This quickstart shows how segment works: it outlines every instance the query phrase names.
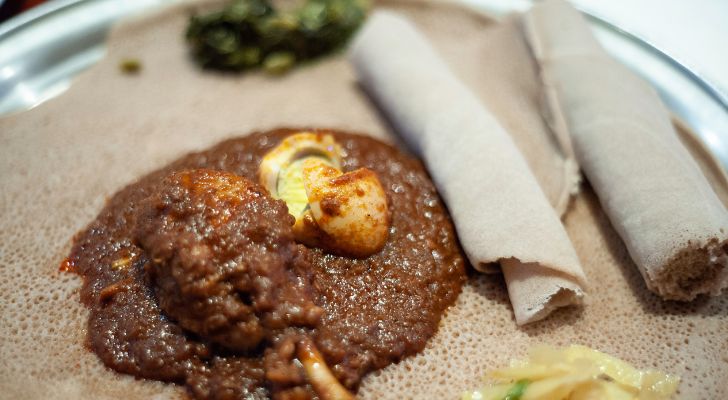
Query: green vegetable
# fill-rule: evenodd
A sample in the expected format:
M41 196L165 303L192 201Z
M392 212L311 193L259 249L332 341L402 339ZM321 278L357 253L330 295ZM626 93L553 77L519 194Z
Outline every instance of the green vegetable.
M306 0L298 8L282 11L276 10L268 0L233 0L224 9L201 15L192 16L187 30L186 37L195 60L204 68L239 71L260 67L273 74L280 74L290 69L296 63L320 57L342 47L364 20L367 9L366 0Z
M524 379L516 382L506 394L503 398L503 400L520 400L524 393L530 381Z
M263 66L266 72L273 74L281 74L287 72L295 63L295 57L292 53L288 52L277 52L269 54L263 61Z
M142 66L140 61L136 59L125 59L120 62L119 67L122 72L126 74L136 74L140 71Z

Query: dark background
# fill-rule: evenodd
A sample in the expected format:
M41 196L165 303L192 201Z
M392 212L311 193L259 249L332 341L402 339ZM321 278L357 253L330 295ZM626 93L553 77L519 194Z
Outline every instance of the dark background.
M46 0L0 0L0 23L23 11L42 3Z

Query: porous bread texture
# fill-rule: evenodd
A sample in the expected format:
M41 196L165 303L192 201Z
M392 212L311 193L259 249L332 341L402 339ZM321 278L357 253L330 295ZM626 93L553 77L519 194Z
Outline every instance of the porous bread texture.
M548 319L517 329L507 311L510 307L502 280L495 276L480 275L469 281L455 306L450 309L437 334L423 353L366 378L359 395L363 399L429 398L434 399L456 398L457 390L474 389L482 385L483 372L508 365L511 359L525 357L530 346L543 343L562 346L576 343L592 347L623 359L642 369L656 368L683 378L676 399L718 399L728 397L728 339L728 297L704 298L692 303L665 302L647 290L640 274L603 211L595 195L588 187L575 200L564 223L585 268L585 272L595 284L586 301L583 311L564 309L553 313Z
M254 73L240 77L201 73L187 61L182 35L189 9L181 6L113 33L106 59L79 78L67 93L28 112L0 120L0 272L0 399L161 399L182 397L185 391L176 385L136 379L106 369L95 355L84 347L87 313L79 300L80 277L57 270L69 247L71 237L94 218L108 196L144 174L190 151L202 149L232 135L278 126L325 126L371 133L380 138L394 140L384 122L356 86L353 74L343 59L334 58L303 68L280 80ZM683 304L663 302L649 292L589 189L575 200L564 222L588 276L595 283L583 309L562 309L548 319L520 329L515 326L502 277L474 275L442 322L440 330L423 353L366 378L359 393L362 399L437 398L456 399L462 391L478 387L485 372L524 355L531 343L584 344L628 360L641 368L655 367L682 376L680 398L728 398L728 301L726 296ZM387 5L409 16L424 31L456 72L499 117L525 155L552 202L561 182L559 157L538 115L538 85L521 38L473 13L453 6L409 3ZM130 57L140 58L144 68L138 76L121 75L117 66L120 60Z
M688 301L695 299L698 295L703 293L718 296L724 288L728 286L728 257L726 249L728 245L728 240L719 241L715 238L711 238L700 244L693 244L689 239L685 240L684 245L670 260L654 271L644 271L647 287L666 299ZM721 284L714 284L717 282L724 282Z

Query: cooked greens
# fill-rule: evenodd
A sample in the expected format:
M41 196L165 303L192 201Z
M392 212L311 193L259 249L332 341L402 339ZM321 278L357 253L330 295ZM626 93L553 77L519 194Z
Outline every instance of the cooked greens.
M269 0L234 0L223 9L205 14L192 16L186 35L196 61L205 68L240 71L262 66L268 72L276 74L285 72L297 63L319 57L341 47L350 37L365 18L367 9L366 0L307 0L297 8L289 10L277 10Z

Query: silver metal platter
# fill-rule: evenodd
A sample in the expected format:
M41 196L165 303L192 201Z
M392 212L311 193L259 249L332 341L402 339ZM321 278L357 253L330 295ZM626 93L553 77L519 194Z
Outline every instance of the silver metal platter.
M102 58L105 52L104 43L109 27L120 18L180 0L54 0L33 9L0 25L0 116L27 110L61 93L71 85L73 77ZM724 166L728 170L728 99L711 84L660 50L599 16L587 14L598 39L613 56L647 80L655 87L670 110L698 135ZM462 0L483 12L495 15L524 7L524 1L506 2L495 0Z
M142 12L163 4L170 4L173 0L52 0L17 16L0 25L0 116L29 109L63 92L69 87L74 76L99 61L105 54L105 39L110 26L120 18Z

